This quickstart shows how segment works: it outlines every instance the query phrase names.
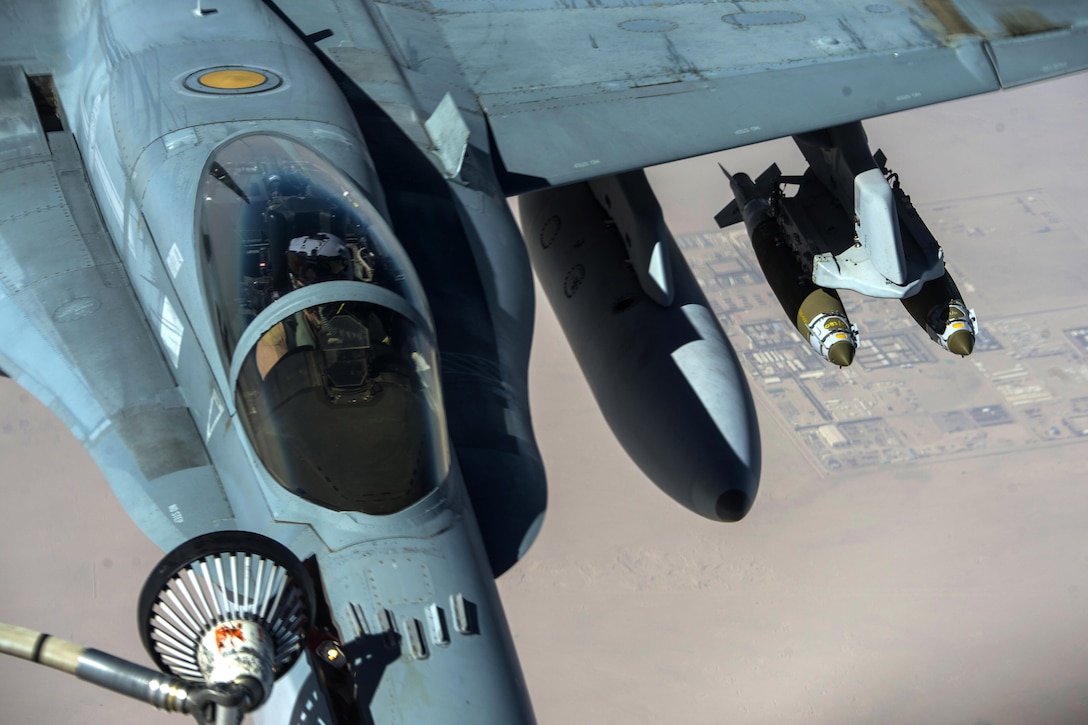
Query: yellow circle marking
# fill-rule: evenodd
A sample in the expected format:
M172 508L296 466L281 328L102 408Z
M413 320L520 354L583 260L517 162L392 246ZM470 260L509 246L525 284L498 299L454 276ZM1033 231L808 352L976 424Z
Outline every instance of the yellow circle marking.
M230 69L208 72L199 77L200 84L207 87L223 90L242 90L256 87L268 82L268 77L256 71L241 69Z

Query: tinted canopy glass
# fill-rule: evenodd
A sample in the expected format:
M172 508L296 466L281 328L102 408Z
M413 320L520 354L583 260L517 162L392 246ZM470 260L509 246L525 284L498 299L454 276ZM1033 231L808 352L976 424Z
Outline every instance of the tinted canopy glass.
M265 332L247 354L239 375L235 399L239 415L258 455L272 475L287 489L330 508L376 514L394 513L419 500L443 479L449 466L431 344L415 323L392 309L371 302L334 300L292 312Z
M238 356L235 401L239 418L259 458L274 478L288 490L329 508L383 515L400 511L433 490L448 472L449 459L434 348L423 298L401 248L378 215L354 185L324 159L296 142L273 136L245 136L219 149L210 161L201 186L200 219L204 259L204 279L225 363Z
M315 282L352 279L375 284L395 292L426 317L424 298L404 253L383 220L356 185L328 161L300 143L284 137L265 135L242 136L219 148L210 159L200 186L199 222L204 280L225 364L229 364L242 333L259 312L289 292Z

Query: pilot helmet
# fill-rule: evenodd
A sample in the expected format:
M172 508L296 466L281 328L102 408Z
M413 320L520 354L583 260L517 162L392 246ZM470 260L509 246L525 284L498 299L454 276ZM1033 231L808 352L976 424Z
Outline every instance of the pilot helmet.
M350 280L354 277L350 250L339 237L326 233L317 233L291 239L288 246L287 259L294 286L299 287L334 280Z
M300 196L305 192L306 186L306 182L299 174L290 172L274 173L266 177L266 182L270 196Z

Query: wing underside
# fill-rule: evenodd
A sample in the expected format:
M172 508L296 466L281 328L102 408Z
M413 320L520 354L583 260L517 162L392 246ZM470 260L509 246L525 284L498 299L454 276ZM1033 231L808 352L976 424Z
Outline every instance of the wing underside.
M348 75L397 119L411 116L396 110L413 103L428 112L438 104L437 86L452 92L464 111L483 114L505 170L507 189L568 183L1049 78L1088 67L1088 3L1058 0L1028 3L1005 0L784 0L753 3L728 3L675 0L380 0L363 3L329 0L330 10L315 9L315 4L288 0L276 4L307 34L331 31L316 44ZM379 61L385 44L396 68ZM399 98L390 88L407 87Z
M557 7L551 2L522 2L516 10L472 12L472 2L444 2L439 20L485 110L507 171L563 184L586 173L611 173L632 166L645 166L1029 82L1085 67L1088 55L1084 3L1033 3L1030 10L1012 3L957 3L829 2L704 3L700 2L590 3L585 7Z
M455 99L481 147L485 133L500 158L507 193L592 178L1059 76L1088 68L1088 1L1071 0L768 0L752 3L674 0L266 0L423 147L436 150L423 124L447 92ZM0 51L0 62L20 63L32 72L49 72L70 19L64 1L9 3L0 8L0 21L15 30Z

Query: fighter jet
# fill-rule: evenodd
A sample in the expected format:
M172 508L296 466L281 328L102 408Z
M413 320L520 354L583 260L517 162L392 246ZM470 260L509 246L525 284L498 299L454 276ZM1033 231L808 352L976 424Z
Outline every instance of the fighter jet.
M1066 73L1088 67L1087 12L1081 4L1054 2L1013 10L1004 3L766 3L751 11L739 5L357 0L203 1L50 0L0 3L0 369L48 405L92 454L135 523L165 552L138 601L140 635L158 671L16 627L4 629L4 650L206 722L229 722L250 711L262 722L530 723L534 715L493 580L526 554L542 524L547 490L529 416L526 373L536 271L603 412L632 459L677 503L713 521L737 521L754 503L761 469L758 427L743 369L671 236L642 167L791 134L812 141L814 163L841 129L869 117ZM748 221L774 206L779 179L752 182L737 174L738 213ZM878 170L849 167L875 205L899 202L880 161ZM910 261L898 278L886 240L864 247L875 270L902 287L912 282ZM520 229L505 200L519 194ZM937 279L931 263L917 279Z

